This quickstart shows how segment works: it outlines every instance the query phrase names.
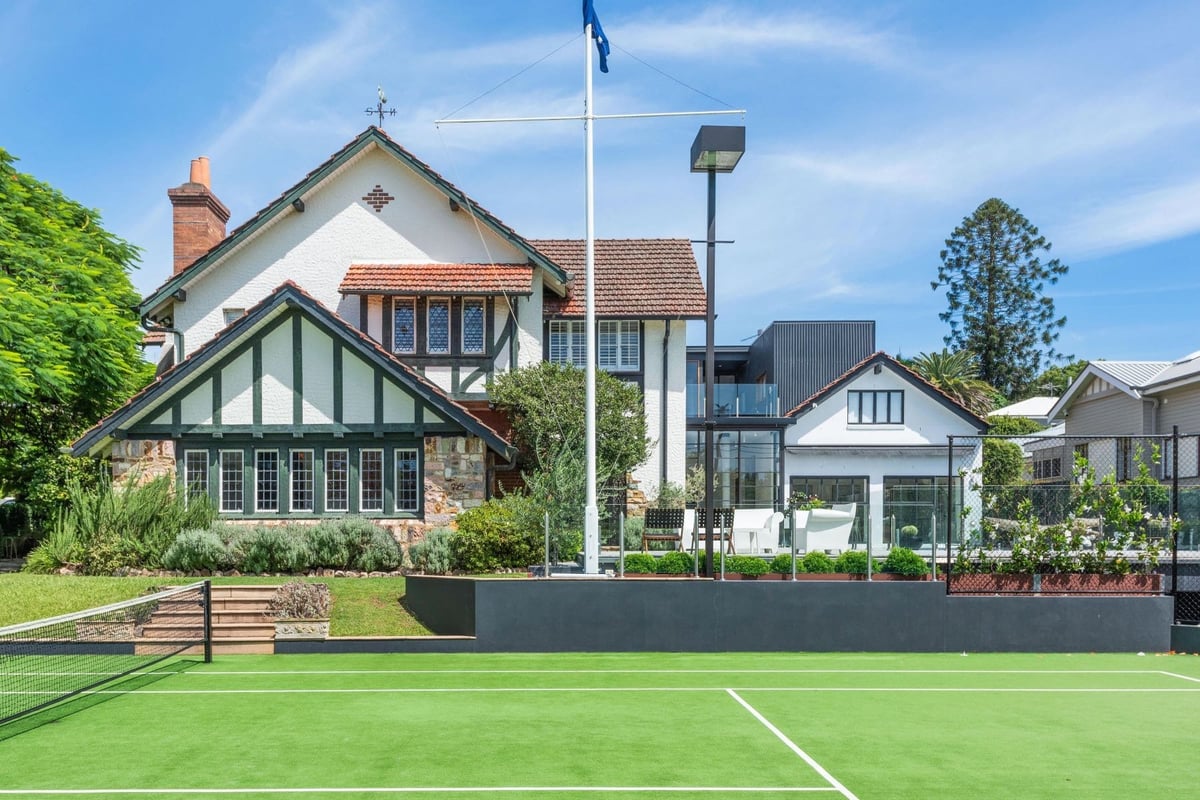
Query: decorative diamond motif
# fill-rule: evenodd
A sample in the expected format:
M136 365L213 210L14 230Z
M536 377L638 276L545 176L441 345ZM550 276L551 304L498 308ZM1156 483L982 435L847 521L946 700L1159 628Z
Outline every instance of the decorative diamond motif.
M395 199L392 195L386 193L377 183L372 191L360 198L374 208L377 213L381 212L382 208Z

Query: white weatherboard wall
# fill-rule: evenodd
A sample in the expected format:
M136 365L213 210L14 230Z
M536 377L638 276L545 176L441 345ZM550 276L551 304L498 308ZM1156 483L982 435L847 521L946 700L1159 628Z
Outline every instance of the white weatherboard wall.
M224 327L222 308L250 308L285 281L291 280L353 324L358 324L359 297L342 297L337 290L351 263L525 263L527 258L508 242L477 223L466 211L452 212L443 193L372 144L304 198L306 211L299 213L288 207L265 227L186 286L187 302L176 303L175 325L184 332L186 352L190 354ZM377 212L361 199L378 184L395 199Z
M819 403L785 431L785 444L790 447L803 446L802 450L785 450L785 487L793 476L833 477L838 476L868 477L869 527L873 543L879 544L883 529L883 478L898 476L943 476L947 474L946 448L949 435L966 436L978 434L979 430L943 405L929 393L897 374L885 364L878 376L868 369ZM863 390L904 390L904 425L852 425L847 422L847 392ZM977 502L966 499L969 508L979 507ZM939 518L939 531L945 522Z
M648 460L634 471L633 476L647 496L652 498L657 495L662 465L662 449L667 448L666 480L681 485L685 478L686 449L686 324L682 321L646 321L643 327L644 334L643 349L644 358L643 371L644 404L647 435L651 442ZM667 393L663 395L663 347L664 335L669 324L670 334L667 344ZM665 402L667 413L667 424L665 434L662 427L662 409Z

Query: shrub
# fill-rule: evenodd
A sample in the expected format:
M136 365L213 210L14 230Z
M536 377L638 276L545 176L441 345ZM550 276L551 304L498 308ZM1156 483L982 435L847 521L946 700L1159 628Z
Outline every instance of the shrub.
M849 550L840 554L834 563L834 572L838 573L861 574L867 574L867 552L858 550ZM872 571L880 571L880 566L877 560L871 560Z
M655 557L647 553L638 553L627 553L624 562L624 572L632 574L655 574L657 571L657 563Z
M82 556L82 546L73 526L54 525L34 550L30 552L22 569L26 572L37 573L51 573L69 564L78 564Z
M306 571L310 560L310 554L303 533L293 527L259 527L254 528L246 534L237 538L237 560L240 571L251 573L294 573Z
M359 548L357 540L352 529L342 524L342 520L331 520L322 522L305 530L305 535L311 555L311 563L313 567L333 569L345 569L349 567L355 554Z
M768 565L768 572L791 575L793 558L790 553L780 553L775 556ZM805 571L804 563L802 559L796 559L795 564L797 574Z
M451 571L453 563L453 556L450 546L450 541L453 531L445 528L437 528L427 532L424 539L411 545L409 551L414 568L427 574L446 574Z
M903 547L893 547L889 553L883 565L883 570L887 572L910 576L917 576L929 573L929 567L924 558L911 550Z
M542 556L542 536L538 516L528 512L537 502L523 494L511 493L460 513L457 518L458 530L449 540L456 568L468 572L489 572L504 568L526 567L539 561Z
M207 570L224 570L233 566L234 556L216 529L195 529L183 531L163 554L162 562L165 568L191 572L197 572Z
M279 619L300 619L313 620L330 618L331 598L328 586L322 583L309 583L299 580L292 580L279 587L269 602L269 613Z
M371 529L365 539L360 539L359 544L360 548L352 563L355 569L366 572L387 571L394 571L401 566L403 559L403 552L393 536L387 530L371 524Z
M640 549L645 520L644 517L626 517L624 523L624 545L627 550L633 550Z
M682 551L670 551L657 560L657 574L691 574L694 570L694 562L690 554Z
M767 563L761 558L755 556L743 555L730 555L725 562L725 571L729 572L755 576L767 573Z
M825 552L817 550L807 553L803 558L804 571L810 573L832 573L835 571L834 566L834 562Z

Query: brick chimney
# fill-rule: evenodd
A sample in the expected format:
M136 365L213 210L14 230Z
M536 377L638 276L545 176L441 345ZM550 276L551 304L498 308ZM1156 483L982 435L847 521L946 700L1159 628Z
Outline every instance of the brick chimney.
M173 206L174 273L178 273L226 237L226 225L231 212L211 191L209 159L203 156L192 160L189 181L167 192Z

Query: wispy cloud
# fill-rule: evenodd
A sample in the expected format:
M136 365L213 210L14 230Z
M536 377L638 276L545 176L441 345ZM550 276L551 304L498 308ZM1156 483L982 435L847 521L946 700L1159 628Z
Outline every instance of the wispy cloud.
M1101 206L1085 210L1065 227L1059 239L1074 252L1091 255L1150 244L1200 232L1200 174L1180 182L1115 198Z

